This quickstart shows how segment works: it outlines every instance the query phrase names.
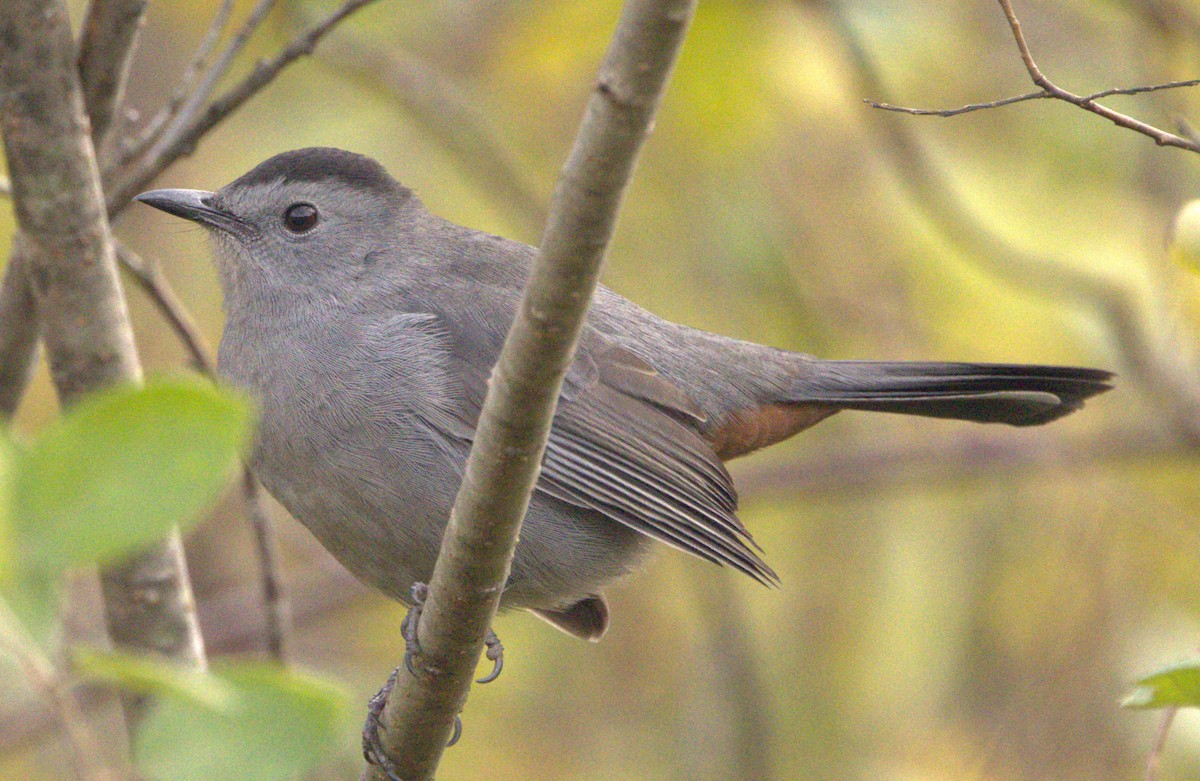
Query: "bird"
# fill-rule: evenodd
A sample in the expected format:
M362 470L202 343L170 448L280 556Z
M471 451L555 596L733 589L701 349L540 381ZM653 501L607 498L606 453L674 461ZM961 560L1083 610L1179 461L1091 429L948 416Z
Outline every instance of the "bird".
M355 576L389 597L411 604L414 586L429 580L475 430L490 376L537 252L532 246L452 223L427 211L416 194L369 157L333 148L305 148L277 154L215 192L160 188L135 199L206 228L221 281L226 321L218 356L218 373L257 400L261 416L248 463L265 487ZM502 609L526 609L575 637L598 641L611 622L604 590L641 567L657 541L769 584L780 580L737 515L737 493L725 462L780 442L844 409L1034 427L1058 419L1112 387L1113 374L1101 369L1023 364L829 360L727 337L666 321L601 284L565 378L542 464L500 602Z

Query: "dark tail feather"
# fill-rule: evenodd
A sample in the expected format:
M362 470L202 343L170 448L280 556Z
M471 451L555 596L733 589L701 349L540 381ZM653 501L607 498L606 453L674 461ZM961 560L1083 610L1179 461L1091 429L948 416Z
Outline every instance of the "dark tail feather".
M1112 373L1098 369L1029 365L913 362L823 361L819 375L809 378L795 402L828 403L844 409L877 411L1021 426L1044 424L1082 407L1085 399L1111 389Z

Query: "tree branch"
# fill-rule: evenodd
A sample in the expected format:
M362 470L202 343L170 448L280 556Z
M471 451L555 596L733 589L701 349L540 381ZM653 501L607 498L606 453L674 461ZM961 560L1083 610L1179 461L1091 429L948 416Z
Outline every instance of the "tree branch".
M13 187L14 205L21 236L21 252L56 388L63 405L70 405L86 393L116 383L140 382L141 373L124 298L118 281L112 242L77 69L67 10L62 0L7 0L0 9L0 121L0 128ZM204 659L178 533L144 554L103 574L109 631L117 641L136 650L156 653L191 665L203 665Z
M627 0L586 110L578 136L557 185L540 251L514 322L493 373L472 449L431 582L420 626L419 676L403 673L383 712L385 746L405 780L432 778L456 716L464 704L486 632L496 612L531 491L537 477L561 383L573 355L615 223L617 212L642 143L647 135L694 9L694 0ZM365 777L385 778L380 768L368 766Z
M178 117L151 148L129 164L127 171L105 171L106 182L119 176L116 186L108 188L108 209L111 215L117 213L160 172L180 157L191 153L200 138L274 79L285 68L298 58L310 53L324 36L345 18L375 0L349 0L303 34L296 37L274 58L258 63L242 81L201 110L197 104L195 114L185 105ZM222 67L220 60L213 68Z
M162 133L181 111L193 89L196 80L224 31L233 9L233 0L222 0L207 30L182 73L179 83L171 97L147 123L135 139L123 140L116 165L123 166L141 155L160 138Z
M1168 413L1175 434L1193 446L1200 445L1200 386L1191 356L1195 354L1195 345L1181 345L1179 333L1169 333L1159 325L1172 319L1156 305L1149 305L1140 294L1094 273L1074 269L1057 258L1018 247L980 220L954 193L954 187L946 179L945 169L913 134L910 123L883 121L883 114L868 112L886 158L898 169L897 179L908 192L910 202L951 242L969 255L989 258L988 270L1006 283L1066 302L1070 301L1098 313L1112 335L1125 372ZM868 51L839 3L826 1L819 6L846 46L860 94L886 94L885 85Z
M1048 91L1043 89L1024 94L982 103L968 104L954 109L927 109L904 107L864 98L864 102L877 109L919 116L929 116L950 117L975 111L1001 107L1027 101L1057 97ZM1133 95L1142 93L1195 86L1200 84L1200 79L1182 81L1174 81L1161 84L1149 85L1127 88L1110 88L1081 97L1080 101L1089 102L1115 95Z
M98 149L103 147L123 98L130 65L137 38L148 6L148 0L92 0L83 24L77 63L83 91L85 110L90 120L94 146Z
M195 369L208 377L216 377L216 370L211 351L191 316L170 285L157 262L146 260L121 242L115 244L117 258L133 279L149 296L183 344Z
M1155 91L1200 85L1200 79L1173 82L1128 88L1112 88L1086 95L1080 95L1061 88L1044 75L1034 59L1010 0L998 0L1008 22L1023 63L1031 79L1039 90L1021 95L983 103L976 103L952 109L925 109L904 107L868 99L863 101L877 109L921 116L951 117L979 110L990 109L1025 101L1041 99L1058 99L1105 118L1117 125L1150 137L1160 146L1171 146L1194 152L1200 152L1200 142L1193 138L1168 132L1095 102L1100 99L1115 95L1131 95Z
M20 239L18 233L0 285L0 420L9 419L14 415L33 368L38 336L36 307L25 273L19 245Z

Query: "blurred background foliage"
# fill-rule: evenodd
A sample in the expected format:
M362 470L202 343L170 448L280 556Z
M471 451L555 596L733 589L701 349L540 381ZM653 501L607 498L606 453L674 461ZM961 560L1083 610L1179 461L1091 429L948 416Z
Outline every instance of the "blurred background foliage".
M1199 382L1195 370L1200 278L1168 259L1167 234L1175 211L1200 188L1197 160L1061 103L1036 101L944 120L877 112L863 98L940 109L1031 90L1000 8L990 1L703 1L653 135L643 155L608 262L605 283L662 316L702 328L827 357L1058 362L1105 367L1122 373L1116 390L1051 428L1020 430L846 413L781 446L733 464L745 520L784 581L775 591L670 550L611 594L614 627L600 645L580 644L523 613L498 620L508 653L503 678L471 693L462 743L447 752L439 777L506 779L1127 779L1140 773L1160 717L1117 707L1140 674L1193 653L1200 642ZM536 244L545 206L618 12L619 2L379 1L215 131L191 156L160 177L159 186L215 189L275 152L308 145L335 145L375 156L441 216ZM1035 56L1050 78L1078 92L1196 77L1200 54L1200 3L1193 0L1030 0L1016 5ZM295 619L291 650L295 664L345 682L363 704L401 657L400 608L356 583L277 507ZM188 552L210 654L260 654L261 612L249 530L234 495L190 537ZM162 265L214 346L223 326L217 282L199 229L136 207L117 222L117 235ZM153 4L134 67L131 101L149 115L167 96L216 3L178 0ZM0 777L25 780L62 777L51 728L15 675L0 675ZM185 361L180 346L139 291L129 292L140 350L148 369L169 370ZM1114 106L1168 129L1181 117L1200 122L1200 93L1193 88L1110 100ZM1200 776L1200 719L1182 713L1167 744L1165 778ZM271 53L328 2L285 2L252 46L254 57ZM19 431L36 432L58 413L44 366L16 419ZM352 778L359 763L356 724L346 724L344 749L311 778ZM0 245L12 232L11 214L0 209Z

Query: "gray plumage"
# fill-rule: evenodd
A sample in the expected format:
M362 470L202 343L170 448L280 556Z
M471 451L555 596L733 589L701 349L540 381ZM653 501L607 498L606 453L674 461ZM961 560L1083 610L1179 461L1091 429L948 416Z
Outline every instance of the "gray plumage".
M494 364L536 251L529 246L453 224L427 212L415 195L368 158L334 149L304 149L277 155L217 192L159 190L138 196L141 201L209 227L222 283L228 320L218 356L221 374L259 399L262 418L250 464L263 483L355 576L402 602L415 582L429 579ZM785 438L843 408L1027 425L1045 423L1079 408L1086 398L1109 388L1107 371L1019 365L829 361L718 336L665 321L601 286L565 382L537 489L532 498L501 605L531 609L575 635L597 639L608 624L602 588L637 567L653 538L771 584L778 580L736 515L737 495L722 461Z

